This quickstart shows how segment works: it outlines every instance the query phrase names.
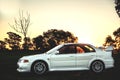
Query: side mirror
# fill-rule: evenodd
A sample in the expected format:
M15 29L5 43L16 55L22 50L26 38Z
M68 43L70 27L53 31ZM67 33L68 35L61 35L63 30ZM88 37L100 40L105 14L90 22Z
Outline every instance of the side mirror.
M59 54L59 51L55 51L55 54Z

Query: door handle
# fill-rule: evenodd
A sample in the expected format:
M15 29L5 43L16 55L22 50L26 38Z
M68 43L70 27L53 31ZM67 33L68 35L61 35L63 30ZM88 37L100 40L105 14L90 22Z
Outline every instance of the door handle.
M95 55L90 55L93 56Z
M69 57L73 57L75 56L71 56Z

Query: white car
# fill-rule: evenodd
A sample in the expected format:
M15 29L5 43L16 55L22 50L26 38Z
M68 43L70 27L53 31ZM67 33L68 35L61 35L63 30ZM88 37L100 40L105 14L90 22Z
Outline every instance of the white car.
M62 44L57 46L45 53L41 54L26 56L20 58L17 64L18 66L17 71L20 72L32 72L39 75L43 74L48 71L61 71L84 70L91 70L93 72L98 73L103 72L104 68L105 69L114 67L114 61L112 57L112 52L110 52L104 51L93 46L89 44L85 44L77 43L78 44L70 43L65 43L67 44Z

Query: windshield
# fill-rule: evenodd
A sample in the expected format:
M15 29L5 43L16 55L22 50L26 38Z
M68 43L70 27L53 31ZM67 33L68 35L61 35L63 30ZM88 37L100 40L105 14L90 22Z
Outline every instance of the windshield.
M62 45L59 45L55 47L46 52L47 54L51 54L53 52L59 49Z

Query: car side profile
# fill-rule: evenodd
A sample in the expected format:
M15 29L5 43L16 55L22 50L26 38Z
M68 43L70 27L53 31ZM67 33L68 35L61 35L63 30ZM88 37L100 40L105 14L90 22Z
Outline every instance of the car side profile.
M43 74L49 71L65 71L86 70L90 70L95 73L100 73L104 71L105 69L114 67L114 61L112 56L112 52L110 52L104 51L93 46L89 44L75 43L65 43L67 44L62 44L57 46L50 50L45 53L41 54L26 56L20 58L17 64L18 66L17 71L20 72L32 72L39 75Z

